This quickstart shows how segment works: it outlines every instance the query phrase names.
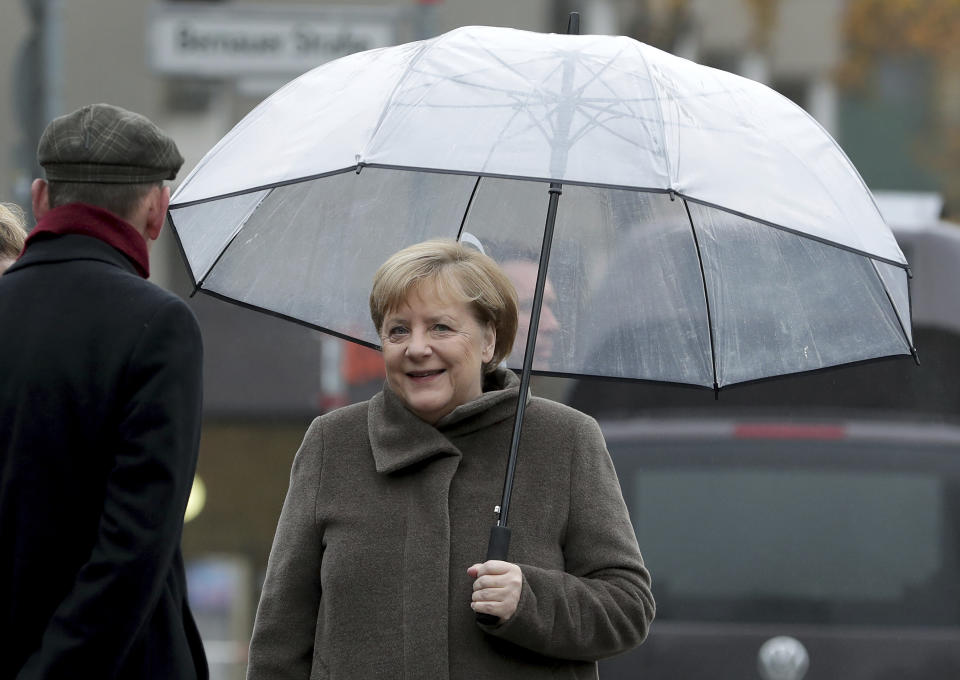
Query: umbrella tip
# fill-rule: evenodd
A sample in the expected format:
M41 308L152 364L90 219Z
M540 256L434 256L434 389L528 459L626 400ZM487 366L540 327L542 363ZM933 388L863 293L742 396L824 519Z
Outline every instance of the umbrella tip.
M580 30L580 16L579 12L569 12L567 34L572 35L578 35Z
M920 367L920 362L919 358L918 353L915 347L911 347L910 349L911 353L916 365Z

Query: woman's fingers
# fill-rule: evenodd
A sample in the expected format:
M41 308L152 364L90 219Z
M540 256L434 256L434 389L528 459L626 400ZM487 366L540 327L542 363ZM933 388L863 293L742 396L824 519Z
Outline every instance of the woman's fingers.
M516 564L497 560L491 560L480 564L471 566L468 570L468 574L475 578L471 606L475 611L494 615L505 621L512 617L517 608L522 587L522 572Z

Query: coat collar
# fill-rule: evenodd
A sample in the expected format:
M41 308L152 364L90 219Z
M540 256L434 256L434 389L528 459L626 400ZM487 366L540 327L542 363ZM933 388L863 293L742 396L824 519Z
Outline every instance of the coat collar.
M81 260L93 260L115 266L134 275L140 275L131 260L105 242L93 237L75 234L63 234L65 235L41 237L31 242L14 264L9 267L7 274L36 265Z
M440 455L462 456L460 450L451 442L451 438L465 435L511 417L515 414L520 381L510 370L500 368L486 377L483 396L458 407L434 426L422 420L407 408L399 397L385 384L383 390L370 400L368 415L368 430L377 472L383 474L392 473Z
M144 278L149 277L149 262L147 246L144 238L133 226L107 210L91 205L80 203L71 203L51 209L38 222L26 240L25 251L35 242L53 236L69 234L95 238L109 245L124 255L134 267L137 274Z

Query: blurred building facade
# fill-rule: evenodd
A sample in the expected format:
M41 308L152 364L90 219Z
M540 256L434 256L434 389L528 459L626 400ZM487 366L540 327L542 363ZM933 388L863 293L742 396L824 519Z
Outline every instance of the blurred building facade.
M345 3L304 0L228 2L152 2L148 0L7 0L0 29L0 85L8 104L0 109L0 198L29 206L29 182L38 172L32 156L40 133L49 119L95 101L110 102L148 115L175 137L186 159L181 181L211 146L273 89L310 67L304 59L289 59L286 68L271 65L264 42L258 62L256 32L272 25L276 34L300 29L301 50L316 54L317 63L341 53L428 37L462 25L489 24L539 31L564 31L568 11L582 12L581 32L625 34L683 56L767 83L808 110L840 142L873 188L946 191L950 173L924 161L918 141L934 119L954 126L960 117L960 85L955 74L911 53L878 60L858 90L837 78L849 43L845 22L854 0L391 0ZM204 331L206 412L199 471L206 488L206 505L184 531L185 556L192 561L197 602L217 677L242 677L245 646L293 455L311 418L331 407L366 397L380 382L375 353L350 347L312 331L199 295L191 300ZM186 297L193 291L174 239L167 233L153 252L154 281ZM568 389L562 380L542 380L540 390L562 397Z

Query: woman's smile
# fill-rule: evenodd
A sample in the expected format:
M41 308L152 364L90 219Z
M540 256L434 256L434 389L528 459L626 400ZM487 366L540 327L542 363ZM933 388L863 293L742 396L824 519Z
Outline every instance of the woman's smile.
M445 369L435 369L437 370L422 371L413 371L407 372L408 376L414 379L419 379L423 380L428 379L436 375L443 373Z

